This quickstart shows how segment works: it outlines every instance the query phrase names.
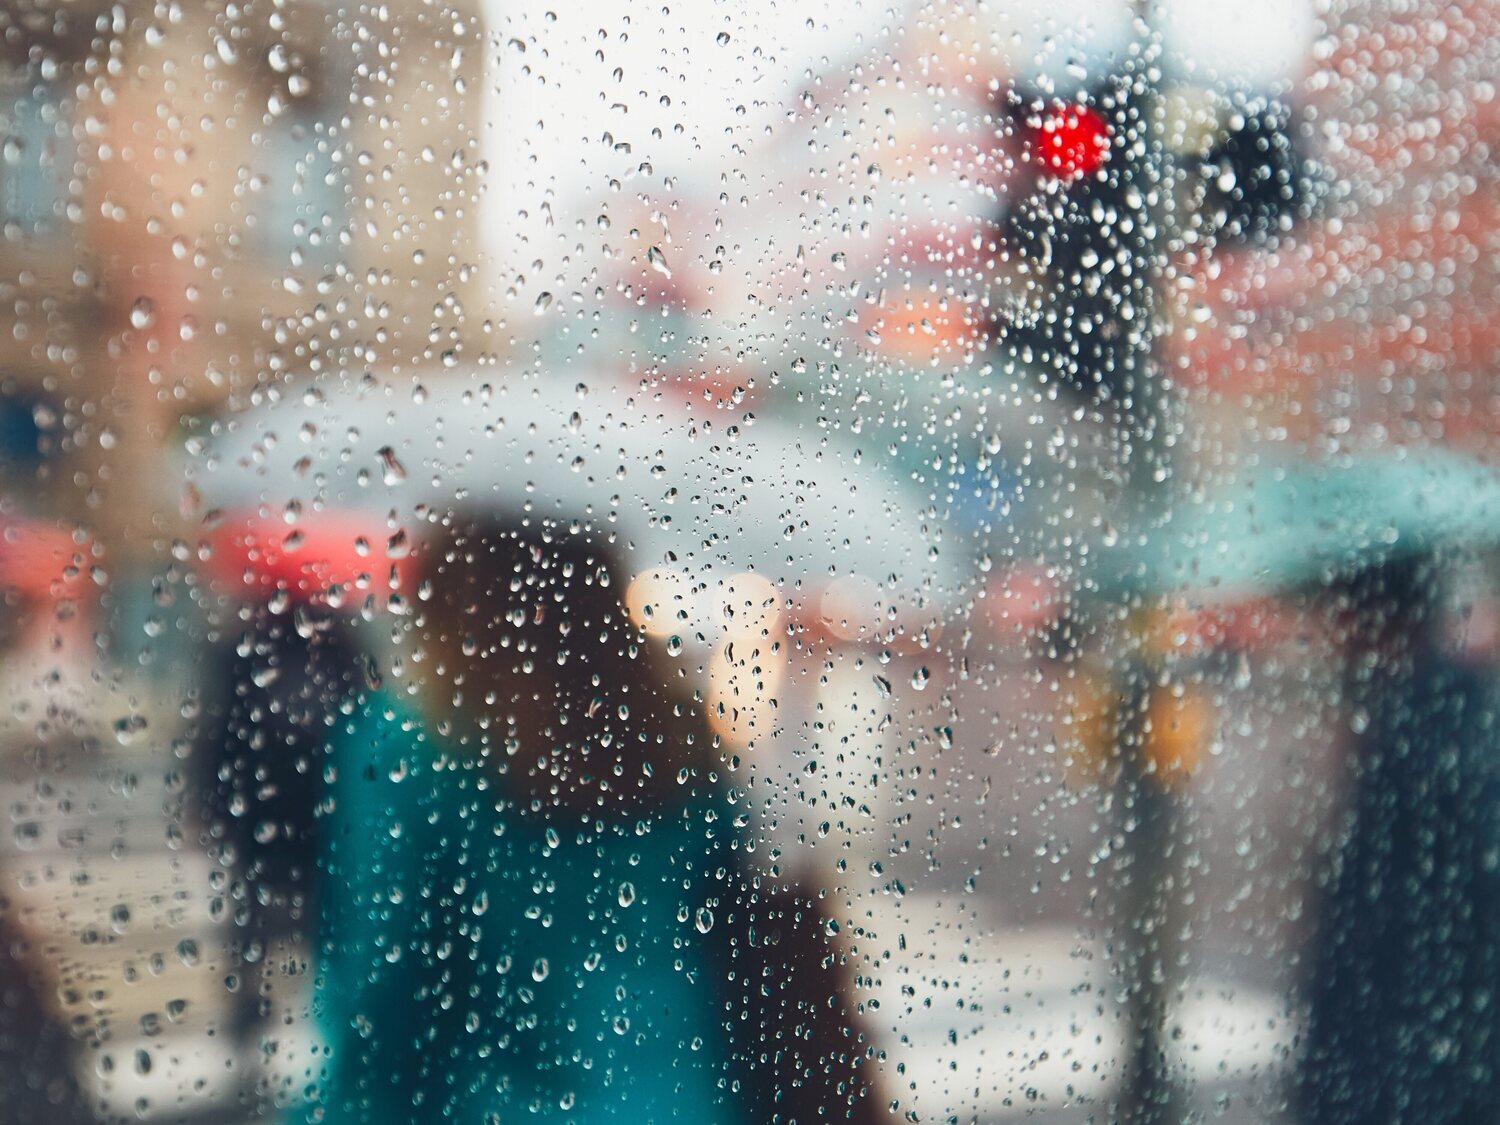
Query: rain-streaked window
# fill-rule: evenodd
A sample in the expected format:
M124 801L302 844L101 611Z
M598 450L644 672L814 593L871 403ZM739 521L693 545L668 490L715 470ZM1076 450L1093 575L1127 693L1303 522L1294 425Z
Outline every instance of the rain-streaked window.
M207 5L76 0L0 9L0 967L0 1120L8 1122L1010 1121L1485 1122L1500 1091L1500 426L1496 138L1500 16L1483 2L1290 0L1236 8L1180 0L771 5L283 0Z

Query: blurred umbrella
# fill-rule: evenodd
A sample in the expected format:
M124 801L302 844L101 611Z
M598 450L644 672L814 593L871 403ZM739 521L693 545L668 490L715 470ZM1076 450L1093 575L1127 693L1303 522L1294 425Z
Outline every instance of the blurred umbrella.
M721 409L696 410L638 387L569 383L484 386L460 379L416 395L370 382L329 395L311 391L224 422L204 454L196 484L206 508L254 509L261 520L282 521L288 534L314 525L331 513L359 510L383 516L379 534L412 527L433 510L484 508L613 531L638 572L667 565L704 584L747 570L783 587L816 586L847 576L869 580L882 603L925 608L954 599L967 578L961 546L944 544L944 531L924 497L863 464L861 455L816 432Z
M1310 582L1349 574L1403 555L1450 546L1483 546L1500 542L1500 469L1459 453L1434 449L1347 455L1333 462L1266 459L1199 495L1179 496L1148 530L1129 540L1110 535L1106 544L1096 548L1095 579L1104 590L1179 591L1219 601L1246 599Z

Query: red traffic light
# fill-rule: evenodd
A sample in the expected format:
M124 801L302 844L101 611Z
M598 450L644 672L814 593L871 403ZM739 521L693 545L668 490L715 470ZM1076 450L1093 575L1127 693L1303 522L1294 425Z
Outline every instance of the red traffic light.
M1044 113L1034 141L1036 155L1047 171L1061 178L1068 179L1089 175L1101 167L1108 158L1110 143L1110 126L1101 114L1089 107L1076 105L1057 105Z

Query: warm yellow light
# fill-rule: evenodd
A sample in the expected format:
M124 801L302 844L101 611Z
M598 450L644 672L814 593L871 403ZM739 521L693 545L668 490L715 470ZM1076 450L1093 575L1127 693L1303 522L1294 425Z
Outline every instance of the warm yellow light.
M768 637L773 633L780 619L777 587L765 577L751 573L738 573L723 583L717 594L716 602L718 625L727 637L736 638Z
M708 661L706 693L709 720L713 729L729 747L743 747L769 734L774 725L779 696L786 678L788 657L778 644L768 639L760 641L727 642L717 647Z
M625 603L632 622L650 636L665 637L684 634L698 627L697 599L691 579L681 571L670 568L653 568L640 573L630 582L625 594Z

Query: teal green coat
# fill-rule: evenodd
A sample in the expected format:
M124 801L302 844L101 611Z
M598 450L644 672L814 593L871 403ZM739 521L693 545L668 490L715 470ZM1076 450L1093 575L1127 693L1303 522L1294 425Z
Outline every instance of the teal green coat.
M354 715L334 752L326 819L317 1014L331 1050L310 1108L329 1123L554 1121L558 1122L651 1121L739 1122L726 1024L724 943L708 939L725 907L719 900L734 864L732 813L715 785L686 783L667 808L598 820L576 810L539 812L514 808L495 765L428 739L418 723L378 697Z

